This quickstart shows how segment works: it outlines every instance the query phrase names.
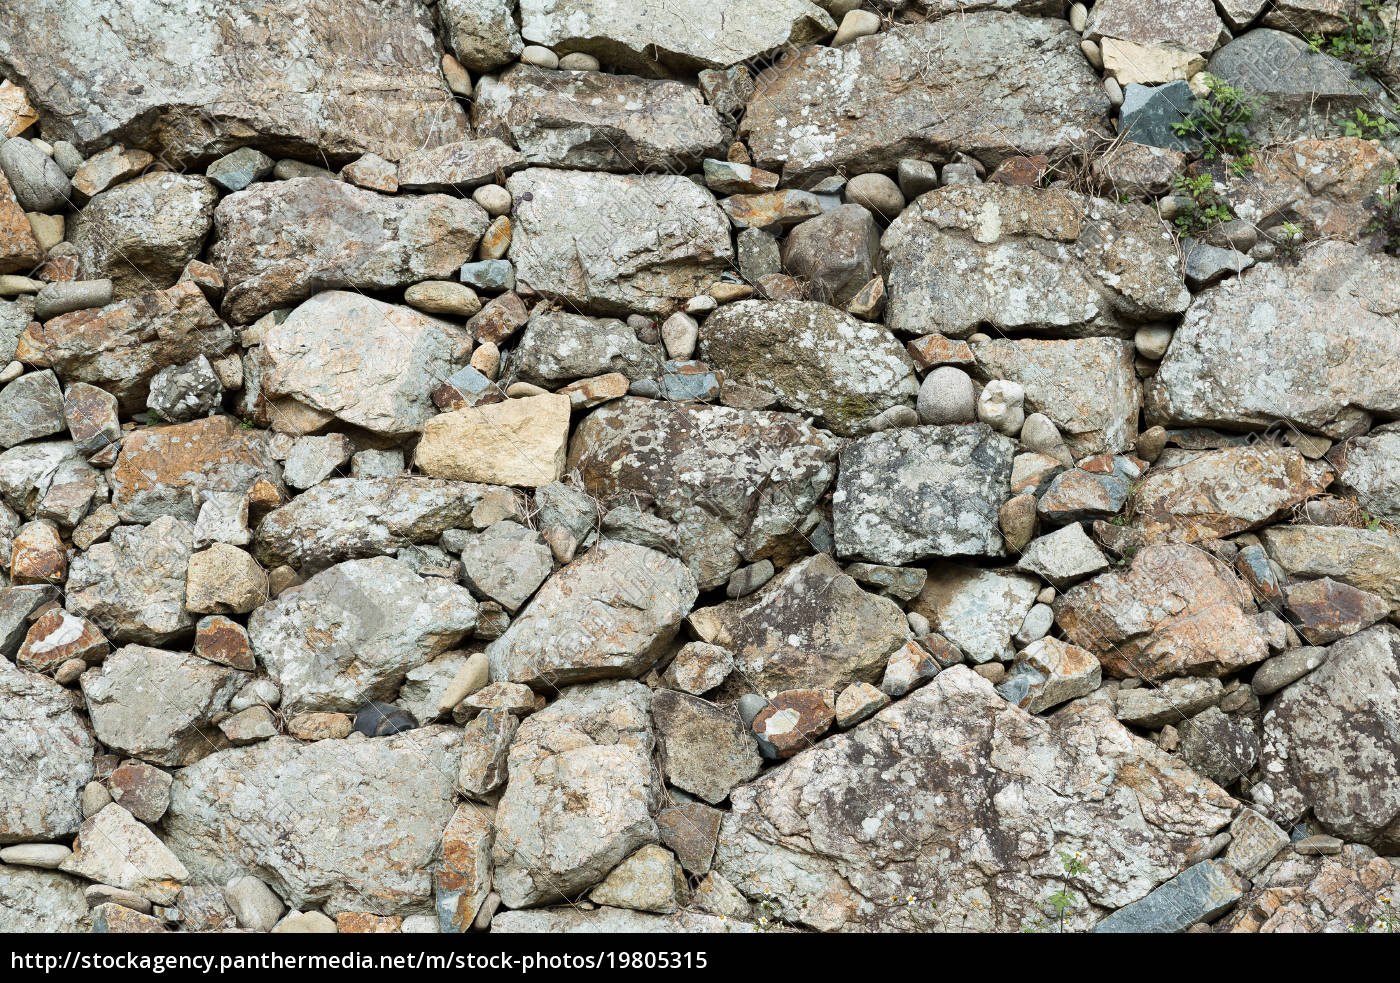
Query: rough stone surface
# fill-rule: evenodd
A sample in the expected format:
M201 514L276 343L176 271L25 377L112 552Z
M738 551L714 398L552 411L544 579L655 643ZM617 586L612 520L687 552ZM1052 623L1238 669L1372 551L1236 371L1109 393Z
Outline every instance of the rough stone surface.
M98 543L74 559L67 582L67 609L92 621L114 642L132 642L149 645L164 645L192 635L196 618L184 608L187 568L193 548L193 528L189 523L165 515L146 526L121 526L113 529L107 542Z
M74 834L84 819L80 806L81 791L93 774L94 740L62 688L51 680L16 668L0 659L0 719L6 721L0 735L0 844L60 839ZM0 884L5 884L10 867L0 868ZM1 891L22 889L11 884Z
M911 604L911 610L928 619L931 626L976 664L995 660L1010 661L1016 652L1012 640L1036 601L1041 586L1036 578L1013 571L985 570L953 564L939 564L930 571L929 579L920 594Z
M559 480L563 473L567 447L570 412L569 398L556 393L535 395L476 406L467 406L429 419L422 427L422 436L415 453L415 466L432 477L534 488Z
M732 788L756 777L762 767L759 749L750 732L733 708L720 707L697 697L661 689L653 695L652 710L661 756L663 774L669 783L715 805L727 798Z

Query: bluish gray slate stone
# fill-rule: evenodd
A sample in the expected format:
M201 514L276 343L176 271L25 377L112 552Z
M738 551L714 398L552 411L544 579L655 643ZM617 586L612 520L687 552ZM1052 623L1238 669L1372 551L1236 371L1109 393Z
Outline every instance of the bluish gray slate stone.
M1194 923L1210 920L1233 906L1249 887L1249 882L1239 875L1226 860L1214 859L1200 862L1164 883L1145 897L1116 911L1095 925L1092 931L1096 933L1173 933L1182 931Z

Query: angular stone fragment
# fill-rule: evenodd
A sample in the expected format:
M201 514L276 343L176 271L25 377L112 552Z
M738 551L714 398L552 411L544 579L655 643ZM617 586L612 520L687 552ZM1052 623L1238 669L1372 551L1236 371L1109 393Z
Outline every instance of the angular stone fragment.
M710 869L723 812L699 802L685 802L663 810L655 816L662 844L671 849L684 869L698 875L705 875Z
M461 734L453 728L433 726L397 736L356 741L324 740L306 745L285 737L222 752L177 772L165 825L167 843L189 866L195 881L221 883L250 873L263 879L295 909L319 908L333 914L350 909L389 915L432 912L432 874L446 825L454 811L452 789Z
M442 855L434 876L434 889L436 909L440 932L468 932L491 886L491 850L494 830L490 817L469 803L458 807L443 832Z
M322 572L257 609L249 619L249 633L255 653L282 690L284 711L318 710L351 711L368 699L391 699L407 672L453 647L477 624L477 605L466 589L438 578L420 578L407 564L387 556L343 562Z
M997 12L970 12L965 15L923 24L910 24L836 48L812 47L762 72L740 129L760 167L783 171L785 182L802 186L833 173L893 172L901 158L940 159L959 149L991 165L1008 156L1029 153L1058 154L1104 130L1109 105L1098 78L1078 50L1079 38L1064 22ZM893 71L906 81L897 87L888 84ZM910 73L908 65L931 66Z
M67 610L92 620L112 641L159 645L170 643L191 634L195 619L185 610L186 572L193 542L193 529L188 523L165 515L146 526L121 526L112 531L109 542L98 543L74 559L67 583Z
M1393 522L1400 521L1400 426L1386 425L1375 429L1366 435L1348 443L1338 477L1341 487L1355 495L1359 503L1369 514Z
M47 0L17 10L0 42L0 66L33 96L47 138L70 141L85 155L117 141L151 151L178 163L207 160L249 143L278 156L348 159L372 149L392 158L407 151L469 135L465 114L450 98L438 69L441 49L433 37L431 9L410 1L318 0L294 4L161 2L134 12L124 0L104 0L79 7L69 0ZM249 38L257 38L257 55L249 57Z
M318 484L267 515L257 529L256 556L269 568L281 565L318 570L344 560L390 554L406 543L435 543L447 529L472 527L472 512L489 489L482 485L417 477L376 477L372 478L335 478Z
M1203 53L1211 52L1224 34L1224 28L1211 0L1170 0L1164 3L1155 3L1144 0L1101 0L1091 9L1084 36L1096 42L1105 37L1117 38L1141 44L1163 44Z
M659 371L662 357L657 347L639 342L633 329L619 320L590 318L561 311L554 311L541 304L532 314L510 357L504 377L507 382L522 381L546 387L612 372L619 372L634 379L655 375Z
M493 679L546 687L618 676L637 676L652 666L668 645L699 594L694 579L680 562L655 550L619 541L605 540L549 579L503 636L488 647Z
M699 89L674 81L658 81L599 72L556 72L517 63L497 77L480 78L474 94L472 116L478 135L505 139L519 149L529 165L623 172L666 171L677 173L696 170L702 159L721 155L730 136L714 109L705 104Z
M583 51L605 62L650 75L669 75L676 71L692 72L701 68L719 69L779 50L814 43L836 29L835 23L823 9L806 0L774 0L759 7L736 0L685 0L640 12L625 3L576 0L523 0L519 9L524 40L559 51Z
M275 308L302 301L321 289L390 289L429 279L449 279L472 254L488 223L487 215L473 201L440 195L387 197L341 182L315 178L302 178L254 185L227 198L216 208L209 257L229 285L221 308L232 319L248 322ZM275 227L267 224L269 215L280 217Z
M77 831L84 817L80 805L82 789L92 777L95 746L90 730L63 689L51 680L13 667L6 660L0 660L0 718L6 722L0 733L0 845L67 838ZM11 868L0 866L0 883Z
M30 628L15 658L16 666L34 672L43 672L55 668L70 659L79 659L91 663L101 662L108 650L107 640L95 625L83 618L76 617L60 608L53 608L36 620Z
M737 679L745 688L767 693L790 689L827 688L838 690L855 681L876 682L891 654L906 642L909 629L896 603L864 592L827 554L818 554L791 565L756 594L692 612L689 625L701 639L733 651Z
M847 734L836 736L732 794L733 808L723 825L714 868L746 893L772 899L782 920L821 930L936 930L942 923L938 909L972 890L991 903L958 911L958 925L969 930L1015 930L1041 916L1045 896L1065 884L1061 852L1092 851L1093 863L1107 875L1074 882L1083 904L1066 915L1066 924L1087 927L1109 910L1134 902L1187 867L1189 855L1230 821L1235 801L1114 721L1103 702L1080 701L1049 717L1035 718L1001 700L988 682L957 665ZM917 892L928 904L889 904ZM1071 816L1078 832L1067 832L1059 820ZM1097 778L1088 784L1068 777L1093 773ZM908 852L911 841L924 844L915 855ZM1053 839L1032 832L1057 829Z
M74 853L60 866L61 870L104 884L135 892L158 904L169 904L174 901L183 882L189 879L189 872L176 855L150 830L119 805L112 803L83 823L74 846Z
M457 777L457 788L468 797L484 797L496 791L505 783L507 775L507 755L520 721L511 713L499 710L484 710L464 727L462 756Z
M837 490L833 498L833 521L838 555L895 566L935 556L983 555L1000 556L1005 550L998 522L998 511L1007 498L1015 443L983 424L905 428L880 432L851 443L842 451Z
M1046 637L1033 642L1018 653L1003 682L997 686L997 692L1010 702L1032 714L1038 714L1058 704L1093 692L1101 683L1101 668L1098 659L1087 650L1051 637Z
M405 156L399 160L397 178L399 190L407 192L444 192L462 194L491 181L500 173L511 173L523 166L524 161L518 152L498 139L468 140L419 151Z
M116 443L121 437L117 399L108 392L83 382L71 382L63 396L64 417L76 450L84 455L93 455Z
M171 774L149 764L128 761L116 768L108 779L108 786L113 799L141 822L156 823L165 813L169 804L169 792L172 782Z
M762 768L759 749L748 729L733 708L718 706L696 697L667 690L659 690L652 697L652 711L662 758L662 770L668 782L712 804L718 803L727 798L732 788L754 778Z
M76 249L82 279L111 279L117 300L174 286L186 265L200 254L213 217L218 191L208 179L198 175L155 172L98 193L79 212L68 237Z
M128 645L111 654L100 667L88 670L80 679L96 735L106 746L155 764L178 767L191 764L224 747L215 729L214 716L228 709L229 701L247 680L247 675L191 655L139 645Z
M1175 726L1218 702L1223 694L1223 684L1216 678L1183 677L1164 680L1160 683L1119 690L1116 695L1116 716L1121 722L1148 729L1158 729L1168 724Z
M1327 578L1287 586L1284 591L1288 607L1295 617L1299 632L1311 645L1325 645L1357 632L1386 617L1391 605L1382 597Z
M778 413L628 398L595 409L575 430L565 471L578 470L587 492L601 499L635 492L651 496L656 514L676 523L680 554L702 589L720 586L742 562L754 562L803 542L795 532L830 484L835 471L836 440L825 432Z
M1253 617L1255 611L1249 590L1229 569L1199 548L1182 544L1148 546L1136 552L1128 568L1111 571L1073 588L1055 600L1056 620L1068 639L1098 654L1106 672L1120 678L1137 676L1150 680L1179 675L1226 675L1268 657L1266 641Z
M1330 473L1309 465L1298 451L1290 448L1260 444L1205 452L1176 468L1150 473L1135 485L1128 506L1133 528L1146 542L1172 541L1195 542L1220 538L1273 522L1308 497L1321 493L1329 482Z
M0 909L5 913L3 926L6 932L23 933L86 933L92 931L92 918L79 880L57 872L5 865L0 867Z
M1019 569L1041 576L1057 588L1062 590L1079 580L1107 569L1108 560L1085 532L1081 524L1074 523L1034 540L1025 548L1016 564Z
M234 342L230 328L217 316L196 284L187 281L163 290L145 293L101 308L82 310L30 325L20 337L15 356L23 361L51 367L67 382L87 382L116 396L124 414L144 409L151 377L163 367L189 361L199 355L218 355L228 350Z
M663 913L673 912L677 905L678 884L684 884L676 859L667 849L649 843L617 866L599 886L590 893L589 899L598 904L640 911Z
M662 677L670 687L698 696L717 687L729 676L734 664L733 653L721 646L703 642L689 642L678 651Z
M657 803L659 781L651 764L653 742L648 689L637 681L619 680L569 688L553 704L522 722L509 757L509 782L497 808L494 887L507 907L517 908L570 897L598 883L618 862L659 836L651 814Z
M911 603L911 610L928 618L932 627L976 664L993 660L1010 661L1016 651L1011 641L1035 602L1041 586L1037 578L1009 571L985 570L948 563L933 567L923 592Z
M429 419L422 425L422 435L415 453L415 466L432 477L535 488L558 480L564 472L570 414L569 398L556 393L532 396L459 409Z
M43 261L45 252L36 239L23 207L16 201L13 189L7 179L0 172L0 273L22 273L30 270Z
M26 373L0 389L0 448L6 449L20 443L62 432L65 428L63 409L63 397L56 377L51 370Z
M1330 933L1385 932L1400 886L1400 875L1392 859L1377 857L1371 849L1352 843L1338 856L1312 856L1303 854L1304 841L1297 842L1294 851L1286 851L1254 878L1254 888L1242 897L1234 910L1215 925L1217 931L1272 933ZM1334 839L1329 837L1313 837L1308 839Z
M506 186L516 200L510 255L519 285L563 302L578 311L605 314L668 312L674 303L706 292L733 256L728 222L706 190L677 175L624 175L532 168L509 177Z
M1171 933L1183 931L1191 924L1210 920L1229 908L1243 895L1249 883L1224 860L1206 860L1189 868L1159 887L1146 897L1114 912L1093 927L1095 933Z
M770 302L750 300L724 306L706 319L700 349L701 356L712 368L725 372L727 378L742 384L759 386L775 394L783 407L814 416L819 423L841 435L852 436L863 422L894 406L910 406L919 389L912 363L892 334L879 325L862 322L821 303L794 301Z
M1261 534L1269 559L1280 565L1287 576L1305 579L1328 577L1385 598L1390 602L1393 613L1400 612L1400 535L1381 529L1362 529L1346 526L1280 525L1264 529Z
M781 760L792 756L814 745L833 724L835 716L834 692L823 689L786 690L775 695L753 719L752 728L764 756Z

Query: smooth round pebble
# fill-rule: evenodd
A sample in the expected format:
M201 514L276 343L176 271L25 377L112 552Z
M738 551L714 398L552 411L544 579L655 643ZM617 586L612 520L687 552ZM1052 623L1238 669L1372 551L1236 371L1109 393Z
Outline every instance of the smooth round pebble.
M661 326L661 338L669 356L674 359L689 359L694 353L698 337L699 326L694 318L682 311L670 316Z
M847 184L845 190L846 200L851 203L859 204L889 219L896 218L905 206L905 198L895 181L886 175L878 173L868 173L855 176Z
M1102 70L1103 66L1102 54L1100 48L1095 42L1086 39L1081 42L1080 48L1086 59L1097 70Z
M563 70L572 71L598 71L601 67L598 59L593 56L583 52L574 52L565 55L558 60L558 67Z
M1124 100L1124 92L1120 84L1116 78L1110 76L1105 78L1104 83L1104 90L1111 104L1116 107L1121 106Z
M841 46L863 37L878 33L881 22L879 15L869 11L854 9L847 12L841 20L839 27L831 43L832 47Z
M1072 28L1077 32L1082 34L1087 27L1088 8L1082 3L1075 3L1071 5L1069 12L1069 22Z
M548 48L537 45L526 45L520 53L519 60L523 63L546 69L556 69L560 67L560 62L558 56Z
M494 184L488 184L475 189L472 194L472 200L491 216L496 217L508 214L511 210L513 202L510 192L504 187Z
M985 386L978 400L976 410L978 419L1004 434L1014 436L1020 434L1024 421L1024 388L1018 383L1007 380L994 380Z
M1160 361L1165 355L1174 335L1174 331L1170 326L1148 325L1138 329L1134 336L1134 344L1138 354L1147 359L1154 361Z
M942 366L930 372L921 384L917 401L918 418L925 424L949 424L974 422L976 415L976 401L972 380L966 372L953 366Z

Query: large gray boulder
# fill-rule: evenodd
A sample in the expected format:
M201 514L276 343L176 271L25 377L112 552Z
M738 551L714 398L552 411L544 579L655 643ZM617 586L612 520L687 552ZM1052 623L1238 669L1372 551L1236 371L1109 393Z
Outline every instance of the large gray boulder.
M414 0L219 0L158 0L135 7L126 0L41 0L8 10L0 36L0 71L28 93L42 119L46 138L72 141L85 156L116 142L146 149L176 162L205 161L248 144L273 154L345 160L371 150L387 158L470 135L466 116L449 94L438 69L442 51L433 34L431 8Z
M523 39L561 52L581 51L597 56L600 60L648 75L668 75L675 71L692 72L704 68L722 68L754 58L821 40L836 29L835 21L820 6L806 0L771 0L759 5L740 0L681 0L639 9L628 0L521 0L520 11Z
M1008 156L1039 153L1060 154L1107 130L1108 101L1098 77L1079 50L1080 38L1065 21L1024 17L1004 12L972 12L924 24L900 24L891 30L838 47L812 47L781 60L761 74L740 129L760 167L782 171L786 182L802 185L833 173L893 172L902 158L945 160L959 150L993 166Z
M1388 520L1393 523L1400 522L1400 425L1389 424L1378 428L1348 444L1338 478L1342 488L1354 494L1360 504L1370 515Z
M693 611L688 622L699 638L734 652L735 681L744 690L756 689L764 695L787 689L841 689L854 682L877 682L890 656L909 640L908 627L896 602L866 592L826 554L818 554L791 565L756 594Z
M682 83L595 72L552 71L518 63L499 75L480 78L474 93L472 119L479 137L497 137L517 147L529 165L623 172L654 171L681 173L697 170L704 157L723 157L730 135L714 109L707 105L699 89Z
M605 540L548 579L505 633L488 647L492 679L546 688L607 678L640 676L663 654L699 594L695 579L681 562L654 549L618 540Z
M384 915L429 914L432 910L432 868L454 806L452 788L460 755L461 731L434 725L401 735L357 741L325 740L305 744L282 736L250 747L220 752L176 773L165 823L165 841L190 870L193 882L220 884L247 874L264 880L292 907L303 910L317 906L327 912L360 911Z
M251 614L248 627L254 653L281 689L283 711L353 711L369 699L392 699L407 673L451 648L476 626L478 607L467 589L439 578L420 578L408 564L388 556L343 562L286 591Z
M1281 825L1287 826L1309 811L1325 829L1348 841L1370 844L1385 855L1400 849L1400 628L1382 623L1329 646L1327 663L1284 690L1264 716L1264 742L1259 761L1262 778L1249 789L1249 797Z
M638 681L618 680L568 688L550 706L522 721L508 758L509 781L497 807L494 886L507 908L521 908L575 897L602 880L609 871L638 848L659 839L652 813L659 805L660 780L651 762L654 740L650 714L650 691Z
M931 557L976 555L1001 556L1005 549L998 523L998 511L1008 497L1012 462L1018 445L984 424L904 428L880 432L850 443L843 451L832 513L838 556L889 565L900 565Z
M4 912L0 928L9 933L89 933L92 927L91 918L84 894L83 882L56 871L0 864L0 912Z
M869 419L895 406L911 407L920 389L913 362L896 338L881 324L861 321L822 302L748 300L723 306L704 321L699 353L711 368L724 371L729 379L774 393L782 407L813 416L817 423L840 435L851 436Z
M533 312L509 356L504 377L506 383L521 381L549 388L590 377L619 372L633 379L660 377L665 356L659 346L642 343L629 325L615 318L592 318L540 305Z
M1400 359L1400 285L1394 277L1394 259L1345 242L1320 242L1308 249L1298 264L1267 264L1196 295L1158 370L1145 389L1148 423L1240 429L1271 426L1280 420L1305 430L1341 438L1363 428L1372 413L1390 417L1400 414L1400 376L1391 369Z
M94 742L87 724L80 718L66 692L53 680L15 668L9 661L0 658L0 719L6 722L0 729L0 844L63 839L75 833L83 819L80 803L82 788L93 776ZM19 930L6 923L5 930ZM9 868L0 866L0 875Z
M1016 931L1052 916L1045 900L1067 883L1062 854L1080 854L1090 869L1069 882L1079 902L1066 913L1066 928L1086 929L1111 909L1136 901L1189 866L1212 835L1227 825L1238 805L1223 791L1117 723L1105 702L1079 700L1050 717L1032 717L999 697L988 681L957 665L847 734L831 738L732 794L733 807L722 824L714 868L746 895L770 901L784 921L825 931Z
M1153 209L1135 203L1119 204L1062 190L996 184L950 185L921 196L888 227L881 241L888 293L888 323L897 331L920 335L932 331L958 338L992 325L999 332L1053 333L1059 336L1132 335L1134 322L1167 318L1184 311L1190 299L1174 239Z
M741 564L792 551L805 552L805 540L799 529L834 478L837 441L826 432L778 413L627 397L597 409L575 429L565 469L578 471L586 489L601 500L637 492L652 497L656 514L677 523L680 554L703 590L719 585Z
M519 285L561 301L576 311L602 314L667 313L676 303L705 292L718 278L733 256L728 220L708 192L681 175L613 174L531 167L508 178L506 186L515 199L509 255Z
M227 285L221 308L227 317L242 322L250 321L275 308L294 304L322 290L342 288L369 290L406 286L424 280L450 279L471 256L488 224L487 214L469 199L440 195L390 197L327 178L308 177L253 185L222 200L216 210L208 260L219 269Z

